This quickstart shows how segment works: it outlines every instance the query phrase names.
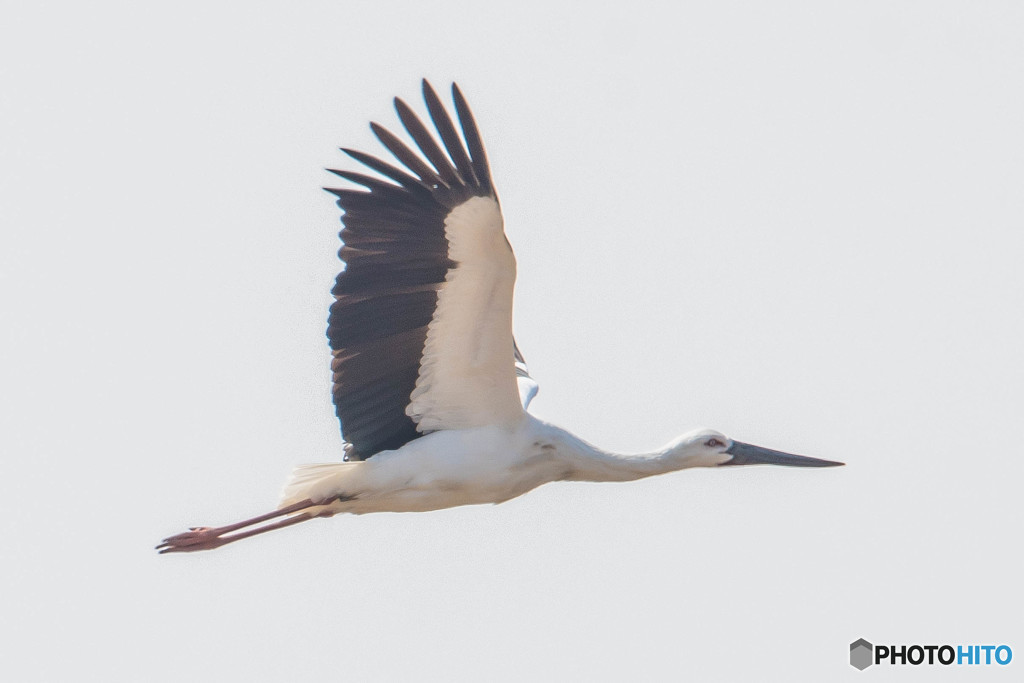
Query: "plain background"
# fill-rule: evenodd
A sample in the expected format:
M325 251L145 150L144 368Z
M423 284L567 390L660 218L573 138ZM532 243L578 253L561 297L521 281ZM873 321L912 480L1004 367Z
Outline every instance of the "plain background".
M0 573L0 676L9 681L765 680L922 679L939 673L925 667L857 672L847 662L849 642L1010 644L1014 664L965 673L1008 681L1024 657L1021 532L1024 294L1024 8L1017 2L886 2L731 3L387 2L252 3L5 3L0 39L0 499L3 503ZM366 122L399 128L389 98L399 94L422 112L419 78L461 83L483 130L518 265L516 336L541 387L534 412L606 448L645 451L699 425L768 447L848 462L846 469L689 471L624 485L554 484L501 506L321 520L206 555L156 556L154 543L193 524L219 524L269 510L294 463L338 459L341 441L329 401L325 322L340 227L323 167L353 167L336 146L379 151Z

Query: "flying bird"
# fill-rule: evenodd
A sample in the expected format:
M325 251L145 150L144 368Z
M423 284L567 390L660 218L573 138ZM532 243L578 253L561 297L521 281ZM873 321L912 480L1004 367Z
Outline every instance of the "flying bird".
M277 510L222 527L197 527L165 539L157 548L162 553L206 550L318 517L386 511L426 511L464 505L504 502L552 481L628 481L687 468L769 464L802 467L831 467L844 463L790 454L744 443L707 428L686 433L653 452L627 455L605 451L527 412L538 388L513 337L512 318L516 260L505 234L502 213L478 127L458 86L451 85L457 125L428 81L422 81L423 94L436 136L401 98L394 100L398 116L416 149L374 122L371 131L405 169L360 151L341 150L376 174L330 170L354 186L332 190L343 213L339 256L345 265L335 281L327 334L332 351L333 399L345 443L342 462L298 466L287 481Z

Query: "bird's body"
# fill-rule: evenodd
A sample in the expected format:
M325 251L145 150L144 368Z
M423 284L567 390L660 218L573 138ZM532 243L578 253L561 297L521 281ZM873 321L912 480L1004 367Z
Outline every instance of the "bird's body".
M332 171L366 190L332 189L344 214L340 256L347 266L337 277L327 333L333 353L334 402L346 442L344 462L297 467L276 511L221 528L199 527L167 539L158 547L163 552L184 552L214 548L239 539L309 519L343 513L418 512L464 505L505 502L550 481L625 481L685 468L764 463L814 467L842 464L750 446L709 430L692 431L650 454L622 455L600 450L560 428L535 418L527 410L537 389L512 335L512 305L516 268L480 135L463 96L452 86L462 138L434 90L424 81L423 94L441 144L404 102L396 99L396 109L419 154L377 124L371 128L407 171L360 152L344 150L381 176Z
M503 503L546 483L557 481L626 481L698 465L676 456L679 439L651 453L627 455L604 452L556 426L542 421L524 411L515 423L434 432L395 451L385 451L364 462L346 462L299 466L286 486L280 505L286 507L307 500L328 503L310 510L315 513L419 512L472 504ZM702 429L683 438L684 443L700 443L720 434ZM726 462L730 456L710 455L711 461Z
M287 506L305 499L330 502L323 510L333 513L346 512L358 514L381 511L418 512L467 505L503 502L521 495L546 482L564 478L568 471L555 444L559 442L558 429L526 414L517 424L439 431L410 442L398 450L383 452L364 462L349 462L299 467L286 487L280 505Z

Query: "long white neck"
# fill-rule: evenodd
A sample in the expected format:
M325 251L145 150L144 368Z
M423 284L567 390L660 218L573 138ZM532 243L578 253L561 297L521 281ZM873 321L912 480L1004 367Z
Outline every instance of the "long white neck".
M648 453L620 454L602 450L563 430L558 429L558 438L554 440L559 463L565 467L564 480L604 482L617 482L630 481L682 469L687 466L680 458L674 457L676 449L675 443Z

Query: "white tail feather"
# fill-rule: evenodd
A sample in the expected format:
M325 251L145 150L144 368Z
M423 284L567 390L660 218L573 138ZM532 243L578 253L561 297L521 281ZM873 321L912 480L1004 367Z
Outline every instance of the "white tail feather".
M326 501L342 493L341 483L352 467L358 467L359 463L347 462L337 463L305 464L297 466L292 472L285 484L278 507L282 508L307 499L317 502Z

